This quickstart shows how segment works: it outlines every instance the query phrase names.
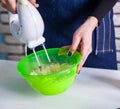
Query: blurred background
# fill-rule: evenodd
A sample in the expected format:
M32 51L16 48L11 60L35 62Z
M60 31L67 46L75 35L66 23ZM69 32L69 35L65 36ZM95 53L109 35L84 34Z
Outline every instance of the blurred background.
M17 40L11 36L8 23L8 18L7 11L3 8L1 6L1 0L0 1L0 59L10 60L14 60L17 61L21 59L25 54L24 50L25 46L23 43L21 43ZM118 68L120 71L120 0L118 0L117 4L113 7L114 13L114 24L116 37L116 41L117 57Z

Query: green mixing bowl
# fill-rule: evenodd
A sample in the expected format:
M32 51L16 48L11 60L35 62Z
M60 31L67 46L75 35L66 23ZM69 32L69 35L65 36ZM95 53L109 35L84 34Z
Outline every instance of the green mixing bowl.
M55 72L50 74L40 75L30 75L30 74L33 70L37 68L37 66L38 66L33 53L27 56L26 56L19 61L17 67L19 74L30 84L32 88L44 95L53 95L61 93L67 90L72 84L76 76L77 66L79 63L81 59L81 56L79 52L75 52L74 55L70 56L69 56L66 54L60 54L59 56L59 50L63 50L67 48L50 48L52 49L47 49L47 51L49 55L52 62L57 62L61 64L64 63L70 64L70 67L66 69L59 72ZM36 53L39 59L41 65L42 64L47 64L48 62L48 61L45 54L44 50L43 50L36 52Z

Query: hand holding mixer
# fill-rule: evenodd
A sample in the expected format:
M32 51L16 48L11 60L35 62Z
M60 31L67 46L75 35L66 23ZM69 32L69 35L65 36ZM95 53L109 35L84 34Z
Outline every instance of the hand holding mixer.
M13 36L14 37L21 41L22 42L26 44L27 44L28 48L32 49L35 55L36 60L40 68L40 64L37 56L35 51L35 47L40 46L38 45L42 45L44 50L45 50L46 55L49 62L49 63L51 62L45 47L44 45L45 39L43 36L44 28L44 23L42 18L40 14L34 6L27 0L17 0L17 14L11 14L13 13L9 12L9 18L10 30Z

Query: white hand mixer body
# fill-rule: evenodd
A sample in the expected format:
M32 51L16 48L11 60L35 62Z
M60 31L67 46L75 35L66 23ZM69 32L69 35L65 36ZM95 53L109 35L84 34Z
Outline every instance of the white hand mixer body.
M17 0L17 14L11 14L13 13L9 12L9 20L10 30L12 34L12 36L16 38L22 42L26 44L27 44L28 48L33 49L33 51L35 55L36 60L40 68L40 64L34 48L40 45L42 45L44 50L45 50L46 55L49 62L49 63L51 62L45 47L44 45L45 39L43 36L44 28L44 23L42 18L40 14L34 6L27 0Z
M28 48L34 48L39 45L43 44L45 42L45 38L43 37L44 27L44 23L40 14L34 6L27 0L18 0L17 3L17 14L11 14L13 13L9 12L9 18L10 30L13 36L18 39L22 42L26 44L27 44Z

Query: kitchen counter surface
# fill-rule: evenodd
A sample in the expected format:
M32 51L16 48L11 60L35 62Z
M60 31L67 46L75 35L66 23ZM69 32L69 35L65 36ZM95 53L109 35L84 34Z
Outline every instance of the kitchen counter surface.
M16 69L17 62L13 61L10 61L0 60L0 109L115 109L120 108L120 71L112 70L99 69L89 68L84 68L82 69L80 74L78 75L77 76L75 81L71 87L65 92L61 94L53 96L44 96L34 91L28 84L25 80L20 77Z

